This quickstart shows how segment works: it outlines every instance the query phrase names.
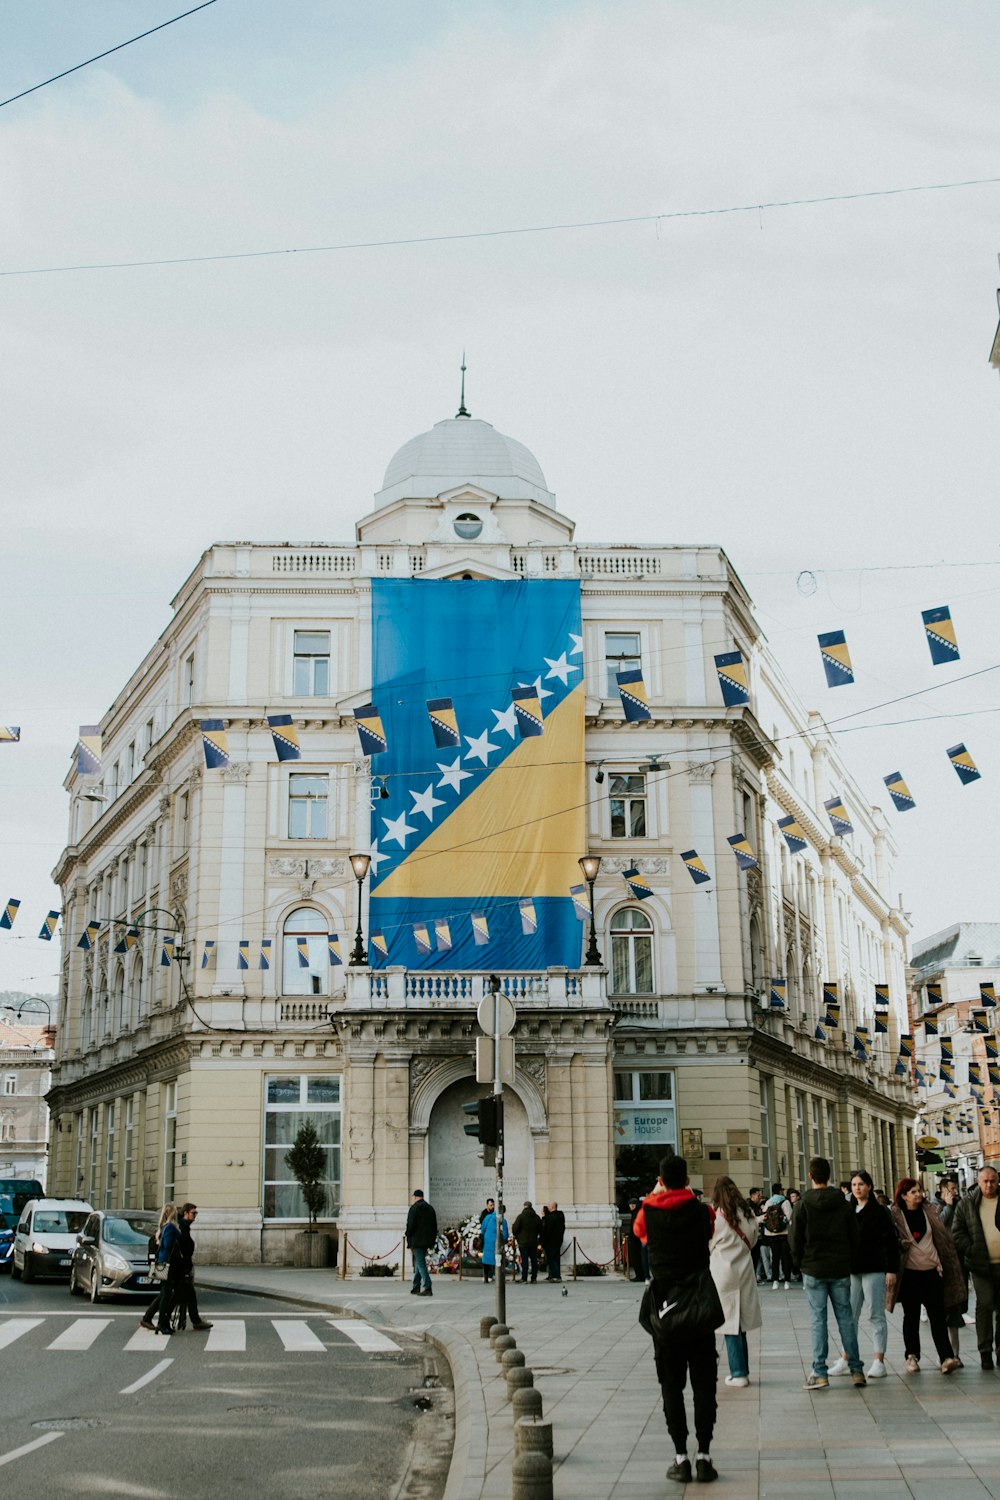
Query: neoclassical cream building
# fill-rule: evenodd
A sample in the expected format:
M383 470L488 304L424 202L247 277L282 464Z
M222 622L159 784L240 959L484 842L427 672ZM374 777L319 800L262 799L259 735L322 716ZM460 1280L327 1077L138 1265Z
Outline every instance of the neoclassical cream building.
M892 1071L905 1018L905 916L897 904L893 842L883 817L849 776L821 716L804 711L769 652L745 589L719 546L579 544L531 452L462 410L398 450L352 544L227 542L208 547L173 601L173 618L102 719L104 780L69 774L69 840L56 871L66 914L49 1190L85 1194L96 1204L152 1207L171 1197L199 1202L201 1254L235 1260L286 1260L302 1206L283 1157L301 1119L314 1118L329 1152L330 1220L351 1243L351 1264L396 1245L412 1187L422 1185L445 1222L479 1208L492 1183L463 1127L461 1105L474 1098L475 1005L493 971L517 1005L515 1080L507 1092L507 1201L558 1201L583 1252L606 1261L619 1205L635 1185L647 1186L666 1146L687 1153L696 1185L730 1172L740 1184L804 1181L808 1156L829 1154L837 1174L863 1163L887 1183L912 1162L913 1094ZM373 849L374 869L361 890L364 942L374 924L381 864L408 850L496 747L521 765L542 745L576 744L560 770L575 811L561 822L560 860L601 855L593 897L600 964L584 963L589 923L580 921L539 968L496 941L421 958L388 928L375 967L351 963L360 892L347 856ZM473 735L429 758L426 789L362 755L354 712L370 702L381 648L376 602L409 580L453 581L463 589L524 581L542 604L561 587L580 621L535 680L547 739L516 739L513 707L497 698L495 746ZM739 648L748 664L749 706L724 707L713 658ZM889 985L889 1029L868 1061L854 1056L852 1028L873 1025L874 984ZM469 831L448 866L455 936L481 892L460 890ZM616 673L641 671L650 718L627 723ZM285 713L294 721L302 758L278 760L266 716ZM199 721L223 721L230 764L207 770ZM843 1023L818 1040L824 981L838 984ZM849 810L854 832L835 837L822 805L837 794ZM759 866L742 871L727 840L744 832ZM776 823L793 814L806 847L791 855ZM696 884L680 856L694 848L710 880ZM786 981L786 1009L769 1005L770 980ZM565 889L549 886L538 910L556 912ZM622 875L633 869L649 894L639 900ZM90 949L77 945L89 922L99 924ZM474 643L454 640L454 669ZM384 715L406 709L383 692Z

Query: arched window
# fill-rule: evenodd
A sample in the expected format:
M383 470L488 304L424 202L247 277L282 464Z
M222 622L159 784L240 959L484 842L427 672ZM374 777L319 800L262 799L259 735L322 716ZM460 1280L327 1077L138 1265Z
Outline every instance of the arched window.
M131 970L125 1005L125 1014L123 1018L123 1026L129 1030L137 1024L142 1012L142 989L144 973L142 954L137 952L134 957Z
M0 1140L7 1142L15 1142L15 1129L13 1117L10 1115L5 1115L0 1123Z
M627 907L615 912L611 921L612 994L653 994L652 922L639 908Z
M109 998L107 976L105 971L101 970L98 976L97 989L97 997L95 1039L98 1040L109 1032Z
M750 920L749 927L750 961L751 972L750 979L752 988L758 992L762 989L763 981L763 964L761 930L758 918L755 914Z
M113 980L112 991L111 1030L117 1035L124 1027L124 969L120 963L116 969Z
M282 950L282 993L291 995L300 994L322 995L329 993L328 926L322 914L313 908L301 908L289 914L284 924Z

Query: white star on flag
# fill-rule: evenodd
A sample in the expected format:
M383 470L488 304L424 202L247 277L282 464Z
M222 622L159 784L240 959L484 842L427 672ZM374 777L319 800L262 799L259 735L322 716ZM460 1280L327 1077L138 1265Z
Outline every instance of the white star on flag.
M465 736L470 748L465 755L464 759L476 758L480 759L484 765L488 765L488 755L497 751L499 747L489 742L488 737L490 731L486 730L478 737Z
M553 696L552 692L541 687L541 676L539 675L533 683L517 683L520 688L530 687L534 687L536 691L540 704L546 698Z
M382 818L386 828L385 838L396 842L401 848L405 847L405 841L408 836L417 832L416 828L406 824L406 813L393 820Z
M426 816L429 821L433 821L433 807L446 805L443 800L434 798L433 793L433 782L422 792L411 791L410 795L414 802L414 806L410 811L410 815L421 813Z
M377 876L378 868L379 864L391 859L390 855L379 852L378 847L378 840L374 840L371 846L370 857L370 868L373 875Z
M447 786L461 795L461 781L465 779L471 779L473 774L460 768L460 756L453 765L449 767L441 763L437 763L439 769L442 773L442 780L437 784L439 790Z
M574 643L569 653L570 655L583 654L583 637L569 632L570 640Z
M551 669L545 674L546 679L557 677L564 685L568 685L568 673L577 672L581 669L575 665L568 663L566 654L564 651L557 660L545 659L547 666Z
M492 732L498 732L502 729L506 731L513 740L516 736L517 731L516 724L516 712L513 702L505 711L491 710L497 721Z

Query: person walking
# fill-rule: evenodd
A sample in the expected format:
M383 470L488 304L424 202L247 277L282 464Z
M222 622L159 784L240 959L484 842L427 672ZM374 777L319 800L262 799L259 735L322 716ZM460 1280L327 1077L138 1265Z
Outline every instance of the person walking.
M830 1186L831 1164L824 1158L816 1156L807 1164L810 1186L796 1206L790 1226L790 1249L793 1265L801 1271L804 1288L812 1319L812 1368L803 1388L810 1390L828 1389L828 1304L832 1306L854 1386L865 1387L866 1381L851 1310L851 1267L860 1240L855 1214L839 1190Z
M939 1358L941 1373L947 1375L959 1366L960 1361L953 1354L947 1326L947 1308L960 1305L965 1295L965 1281L955 1244L933 1208L925 1203L923 1190L914 1177L903 1177L897 1185L890 1212L901 1251L900 1276L895 1288L887 1294L887 1304L891 1312L899 1300L903 1307L903 1338L907 1374L919 1372L920 1348L920 1310L926 1309L932 1338Z
M873 1178L865 1171L858 1169L852 1175L850 1183L860 1241L851 1266L851 1311L856 1335L859 1330L860 1314L866 1302L874 1347L873 1361L866 1373L867 1379L884 1378L886 1373L884 1359L887 1345L886 1290L895 1288L900 1252L889 1211L875 1202ZM847 1375L850 1370L846 1352L842 1350L841 1356L828 1370L828 1376Z
M769 1265L765 1267L762 1263L763 1248L762 1239L764 1206L762 1188L753 1185L748 1191L747 1202L753 1214L755 1223L755 1232L752 1243L752 1256L756 1279L758 1283L768 1278Z
M994 1350L1000 1363L1000 1177L995 1166L985 1165L978 1171L976 1187L955 1206L952 1221L952 1234L964 1270L971 1276L976 1296L976 1334L982 1370L994 1369Z
M512 1226L512 1233L518 1248L521 1265L521 1281L526 1283L529 1279L533 1283L537 1282L539 1237L541 1232L542 1222L529 1200L525 1200L522 1210L515 1219Z
M189 1319L193 1330L207 1331L214 1325L200 1316L198 1307L193 1264L195 1246L192 1236L192 1228L198 1213L197 1205L190 1203L184 1203L179 1213L177 1223L180 1236L180 1246L179 1250L180 1270L178 1281L178 1301L180 1309L178 1328L184 1330Z
M710 1245L716 1217L713 1207L698 1201L690 1190L686 1159L667 1155L660 1161L658 1185L643 1201L635 1225L639 1239L647 1245L652 1281L643 1296L643 1309L661 1309L659 1316L674 1310L685 1294L680 1284L710 1268ZM683 1485L692 1481L692 1466L687 1453L688 1429L683 1389L690 1375L697 1447L694 1477L701 1482L713 1482L718 1476L710 1455L717 1409L716 1391L718 1359L715 1340L716 1323L706 1322L674 1332L655 1334L656 1321L651 1319L654 1332L654 1364L661 1389L666 1425L675 1450L675 1462L668 1467L666 1478Z
M715 1213L714 1230L710 1244L710 1267L726 1319L720 1328L724 1336L729 1370L725 1383L729 1386L746 1388L749 1384L749 1357L746 1334L761 1326L762 1318L752 1253L757 1237L757 1225L752 1205L743 1198L731 1177L723 1176L716 1181L712 1196Z
M436 1242L438 1233L436 1213L433 1208L425 1199L423 1191L418 1188L413 1191L405 1229L405 1239L411 1251L414 1271L411 1295L433 1296L433 1292L426 1260L426 1253Z
M779 1183L772 1183L771 1195L766 1202L763 1216L764 1242L769 1254L771 1265L772 1291L778 1291L783 1280L785 1291L790 1290L790 1278L792 1270L792 1258L790 1254L788 1232L793 1210Z
M182 1269L177 1210L173 1202L162 1207L154 1240L155 1256L152 1262L159 1272L166 1271L166 1278L162 1279L159 1296L143 1316L140 1326L161 1335L170 1336L173 1332L170 1323L172 1312L179 1298Z
M483 1248L482 1255L483 1277L484 1283L489 1283L494 1279L498 1257L502 1255L509 1236L508 1224L505 1216L499 1220L495 1209L486 1215L482 1222Z
M542 1245L546 1260L547 1280L558 1282L562 1280L560 1272L560 1261L565 1234L565 1215L558 1207L558 1203L554 1202L545 1207L542 1218Z

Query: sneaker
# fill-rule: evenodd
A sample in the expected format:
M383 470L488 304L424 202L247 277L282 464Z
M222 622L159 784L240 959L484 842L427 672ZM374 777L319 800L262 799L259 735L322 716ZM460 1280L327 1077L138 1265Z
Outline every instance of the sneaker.
M866 1373L868 1380L883 1378L886 1376L886 1372L884 1360L875 1359Z
M791 1288L790 1283L786 1280L784 1283L784 1289L787 1293Z
M919 1372L919 1361L915 1356L907 1354L905 1364L907 1374L913 1374Z
M833 1364L828 1367L828 1376L846 1376L849 1372L849 1366L846 1358L840 1357Z
M772 1284L772 1291L777 1291L779 1288L779 1284L776 1280Z
M860 1388L866 1386L867 1382L865 1374L861 1369L852 1373L852 1382L854 1386Z
M827 1376L820 1376L812 1371L802 1388L808 1390L824 1389L829 1387L829 1381Z
M712 1482L718 1478L717 1472L710 1458L704 1458L700 1457L696 1459L695 1472L695 1476L698 1482Z
M951 1373L960 1366L960 1361L954 1357L943 1360L940 1366L941 1373L946 1375Z
M690 1460L686 1458L681 1462L673 1462L666 1472L667 1479L683 1484L689 1484L692 1479L692 1473Z
M725 1385L732 1387L748 1387L750 1382L748 1377L740 1376L734 1376L730 1375L725 1378Z
M981 1367L983 1371L992 1371L994 1368L994 1362L991 1354L984 1354L981 1358Z

